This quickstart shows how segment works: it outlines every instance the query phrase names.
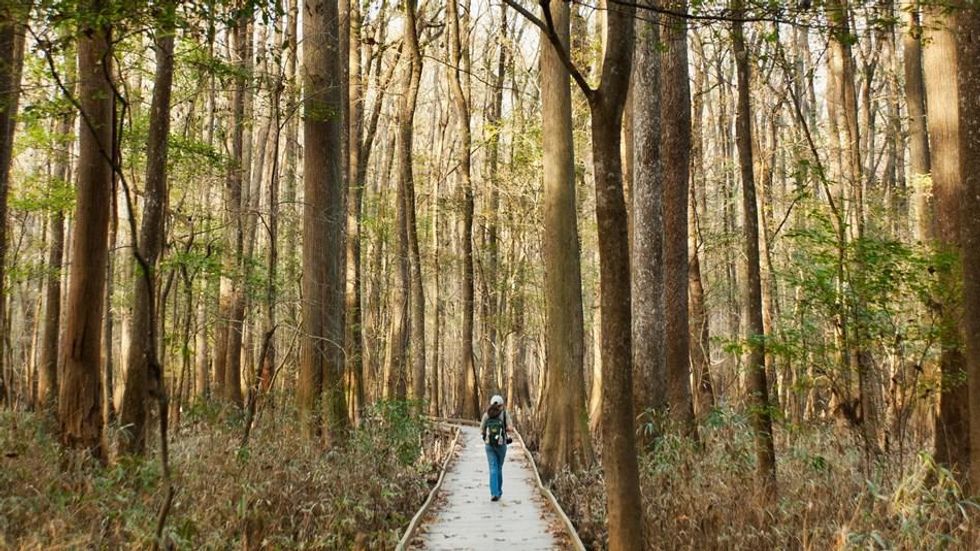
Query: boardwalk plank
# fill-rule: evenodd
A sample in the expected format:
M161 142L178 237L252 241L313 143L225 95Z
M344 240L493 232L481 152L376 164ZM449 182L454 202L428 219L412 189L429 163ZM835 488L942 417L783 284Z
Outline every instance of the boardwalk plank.
M462 426L460 438L461 448L458 456L450 465L443 482L437 504L429 514L412 544L412 549L441 550L466 550L499 549L528 551L565 549L570 547L554 535L558 519L539 492L530 466L518 441L509 446L503 472L503 498L498 502L490 502L489 483L489 472L484 446L477 427Z

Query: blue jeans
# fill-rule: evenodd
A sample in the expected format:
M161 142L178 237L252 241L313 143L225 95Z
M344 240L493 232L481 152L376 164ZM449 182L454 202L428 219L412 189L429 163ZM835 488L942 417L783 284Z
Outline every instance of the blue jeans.
M506 454L507 448L507 444L497 446L486 444L485 447L489 465L489 474L491 497L498 497L502 495L502 469Z

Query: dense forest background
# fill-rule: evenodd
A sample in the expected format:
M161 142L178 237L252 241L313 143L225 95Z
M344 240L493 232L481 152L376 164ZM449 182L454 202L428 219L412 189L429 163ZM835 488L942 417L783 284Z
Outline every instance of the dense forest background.
M974 0L640 1L220 0L1 0L0 10L0 265L3 271L0 358L0 547L116 546L391 548L437 474L449 442L429 418L477 418L492 394L502 394L559 500L591 548L976 548L980 467L980 57L980 8Z

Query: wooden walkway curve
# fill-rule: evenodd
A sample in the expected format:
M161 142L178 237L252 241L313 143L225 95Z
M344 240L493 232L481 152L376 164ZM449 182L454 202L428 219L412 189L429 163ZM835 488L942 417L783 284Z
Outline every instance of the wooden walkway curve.
M519 437L509 446L503 471L503 498L498 502L491 502L488 485L489 471L484 447L478 427L458 422L457 453L446 464L443 474L426 503L409 526L398 548L410 550L504 550L515 551L584 549L574 530L552 495L542 487L535 466Z

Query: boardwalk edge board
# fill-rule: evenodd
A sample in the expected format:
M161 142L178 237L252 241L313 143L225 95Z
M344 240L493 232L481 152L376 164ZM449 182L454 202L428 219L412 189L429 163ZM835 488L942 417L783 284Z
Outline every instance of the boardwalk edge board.
M461 432L458 427L449 427L454 430L454 435L451 443L449 447L449 452L441 467L440 475L436 483L430 491L426 500L411 520L404 534L396 546L396 551L404 551L410 543L420 525L423 518L435 501L436 496L441 487L450 462L456 457L456 450ZM432 419L433 422L442 423L442 421L437 419Z
M528 449L522 436L518 431L514 429L526 457L531 467L539 491L547 500L563 524L575 551L587 551L571 521L561 507L553 493L544 485L537 467L532 455ZM413 518L395 551L404 551L412 540L425 514L430 508L437 492L441 487L450 462L455 458L456 453L450 453L443 465L438 481L431 491L428 498ZM438 418L431 417L429 421L450 425L458 425L479 426L480 424L468 419ZM461 431L457 429L450 449L455 450Z
M564 525L567 533L571 540L573 548L577 551L586 551L584 544L580 538L574 526L560 505L552 492L544 485L537 467L534 461L531 453L528 449L521 434L515 430L517 436L521 443L523 451L529 462L539 489L543 496L547 498L557 515Z

